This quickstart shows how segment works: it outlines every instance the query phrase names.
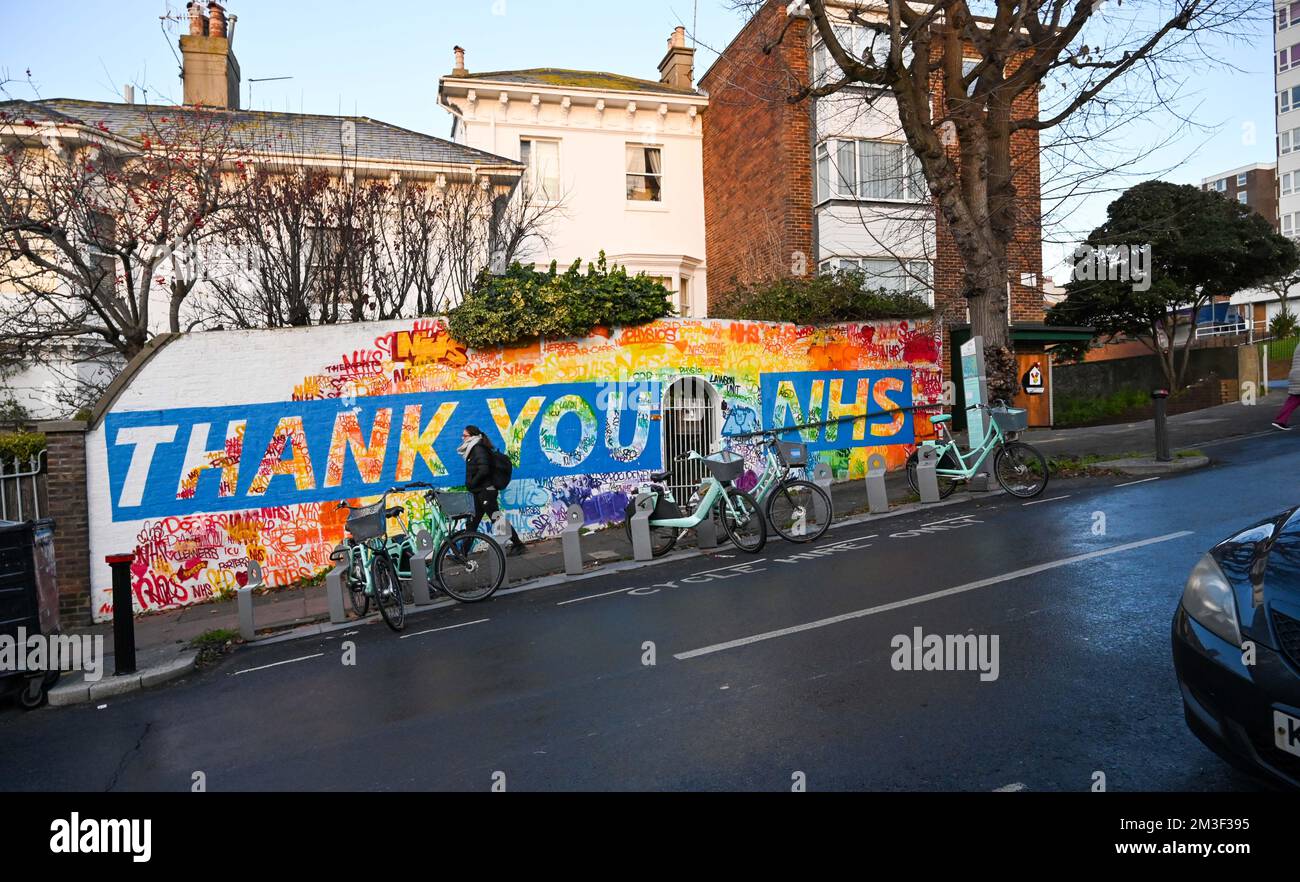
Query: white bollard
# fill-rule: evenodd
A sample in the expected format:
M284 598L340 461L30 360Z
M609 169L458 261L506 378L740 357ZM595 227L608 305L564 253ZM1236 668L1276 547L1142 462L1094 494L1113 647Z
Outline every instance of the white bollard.
M581 550L580 531L585 521L585 512L580 505L574 504L569 506L566 512L566 524L562 536L562 546L566 575L581 575L583 571L583 559Z
M349 567L349 559L345 557L326 575L326 583L330 620L331 624L341 624L348 621L345 605L345 587L346 573Z
M818 462L813 469L813 482L823 489L829 495L831 494L833 481L833 474L830 466L826 463L822 462Z
M415 606L427 606L433 603L432 590L429 578L429 570L436 552L431 535L423 529L415 536L415 550L411 560L411 592Z
M647 493L641 493L636 500L636 511L632 518L631 529L634 559L638 561L647 561L653 559L652 548L648 523L654 508L653 497Z
M250 642L255 639L256 633L254 621L253 592L258 589L265 587L262 569L258 562L250 560L247 569L247 581L245 585L237 590L236 595L241 637L246 641Z
M940 501L936 470L937 464L937 452L935 447L927 442L918 447L918 459L916 471L917 484L922 503L935 503Z
M705 518L695 528L697 544L700 549L711 549L719 547L717 534L718 522L714 515L714 512L710 512L709 516ZM720 499L716 505L721 506L726 503Z
M869 510L873 514L887 513L889 509L889 503L887 490L885 482L886 466L886 459L881 455L877 453L871 455L868 460L865 480Z

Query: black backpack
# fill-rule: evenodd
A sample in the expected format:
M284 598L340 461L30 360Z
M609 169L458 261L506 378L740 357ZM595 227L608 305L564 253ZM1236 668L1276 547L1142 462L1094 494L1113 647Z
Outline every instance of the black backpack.
M505 490L512 478L513 464L511 458L500 450L493 449L491 453L492 461L492 473L491 480L494 487L499 490Z

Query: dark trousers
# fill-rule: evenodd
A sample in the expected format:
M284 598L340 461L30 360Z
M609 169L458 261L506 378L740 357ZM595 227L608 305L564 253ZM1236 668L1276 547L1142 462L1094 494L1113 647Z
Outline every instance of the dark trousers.
M489 517L500 510L498 491L495 487L490 486L480 490L472 491L475 505L474 514L467 526L468 530L476 531L486 515ZM515 545L523 545L512 524L507 521L510 527L511 543Z

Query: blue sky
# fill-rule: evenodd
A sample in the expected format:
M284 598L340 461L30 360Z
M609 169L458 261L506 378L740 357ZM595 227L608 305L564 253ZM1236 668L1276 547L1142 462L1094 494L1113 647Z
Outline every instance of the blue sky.
M437 78L452 68L452 45L466 46L471 71L549 66L611 71L654 79L672 27L682 24L698 37L697 73L702 73L738 29L742 20L720 0L369 0L230 0L228 11L239 16L235 44L245 83L243 99L247 107L250 78L293 76L292 81L253 83L253 105L259 109L358 113L444 137L450 132L450 119L436 104ZM39 96L118 100L125 82L149 88L149 100L168 104L181 98L174 49L184 23L173 24L164 36L159 17L168 12L184 20L184 0L0 0L0 67L13 81L5 87L13 97L33 97L24 75L29 67ZM1141 167L1176 182L1199 183L1202 177L1237 166L1274 158L1272 45L1269 21L1262 17L1248 39L1220 46L1216 54L1227 65L1213 71L1195 72L1182 106L1206 131L1190 131L1144 158ZM1124 147L1142 154L1172 126L1167 119L1136 120L1124 134ZM1068 225L1084 231L1101 220L1113 194L1092 195ZM1136 181L1114 181L1119 188Z

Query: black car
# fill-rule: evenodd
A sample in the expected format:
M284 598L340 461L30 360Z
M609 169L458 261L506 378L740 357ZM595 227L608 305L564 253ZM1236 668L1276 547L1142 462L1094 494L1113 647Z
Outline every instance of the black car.
M1299 506L1254 525L1221 542L1202 557L1188 578L1172 627L1173 656L1188 725L1205 744L1237 767L1300 790L1300 510Z

